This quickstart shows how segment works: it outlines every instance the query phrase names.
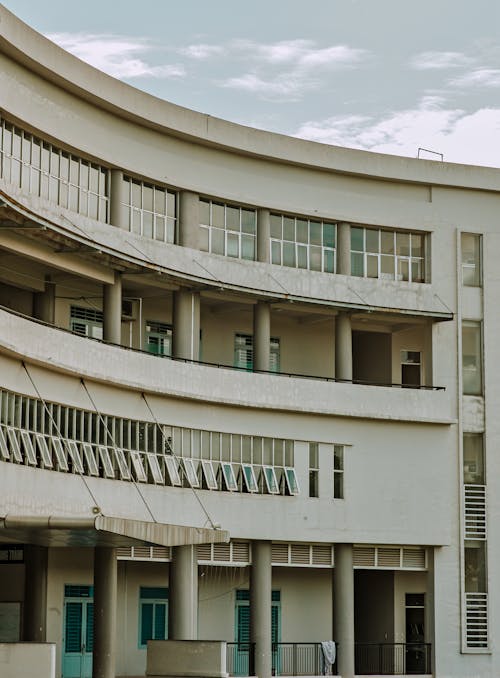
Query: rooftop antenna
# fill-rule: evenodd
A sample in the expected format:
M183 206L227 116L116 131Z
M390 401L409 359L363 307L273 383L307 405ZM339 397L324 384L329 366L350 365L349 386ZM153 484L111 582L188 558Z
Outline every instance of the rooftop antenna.
M418 148L417 158L419 159L423 159L420 155L421 151L435 155L440 156L441 161L444 161L444 157L443 153L438 152L428 149L421 147Z

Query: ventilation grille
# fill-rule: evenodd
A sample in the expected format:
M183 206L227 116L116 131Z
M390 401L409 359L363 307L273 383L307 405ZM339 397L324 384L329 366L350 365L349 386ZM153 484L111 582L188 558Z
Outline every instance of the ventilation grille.
M117 559L122 560L158 561L163 561L163 562L171 560L171 549L168 547L162 547L156 546L152 547L144 546L133 546L131 547L121 547L117 549Z
M396 569L426 570L426 552L425 548L419 547L386 547L364 546L354 546L353 561L354 567L361 568L374 568L381 569L385 568Z
M466 644L468 649L484 649L488 647L488 593L465 593L466 613Z
M464 492L465 528L465 539L486 540L486 489L484 485L464 485Z
M332 567L333 563L333 551L331 545L301 544L303 543L272 543L272 563L275 565L281 565L309 567Z
M228 564L226 565L247 566L250 562L250 544L247 542L238 542L234 542L217 544L206 544L198 546L198 562L207 563Z

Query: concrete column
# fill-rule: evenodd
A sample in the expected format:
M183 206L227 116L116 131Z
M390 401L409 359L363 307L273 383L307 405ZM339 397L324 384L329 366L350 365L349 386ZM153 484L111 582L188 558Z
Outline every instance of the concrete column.
M122 287L121 274L115 270L115 280L114 284L105 284L103 287L103 335L104 341L117 344L121 344L121 326L122 304Z
M351 275L351 258L350 251L351 247L350 238L350 223L341 222L337 224L337 264L336 273L344 275Z
M196 640L198 636L198 575L197 546L187 545L173 547L169 573L169 638L175 640Z
M355 664L354 643L355 639L354 628L354 585L353 552L352 544L335 544L335 567L333 573L333 628L334 640L339 644L337 665L338 673L343 678L354 678Z
M109 215L109 221L111 225L122 229L129 230L129 222L128 211L125 205L129 201L129 197L127 193L127 186L123 180L123 171L116 169L112 169L110 173Z
M93 669L92 674L93 678L116 678L116 627L117 605L117 570L116 549L107 547L95 547L94 552L94 635L93 658Z
M257 210L257 247L256 260L260 262L269 263L271 262L270 253L270 210L262 208Z
M352 336L351 317L348 312L340 311L335 318L335 375L336 379L352 381L353 370L352 365Z
M435 559L435 547L427 547L427 571L426 584L425 607L425 643L431 643L431 669L434 675L436 673L435 650L436 643L435 636L435 569L434 565Z
M198 194L188 191L180 191L179 196L178 235L178 244L185 247L189 247L195 249L200 249L200 227L199 198Z
M271 599L272 601L272 574L271 541L252 541L252 562L250 576L250 641L255 644L255 665L253 674L259 678L271 678L272 672Z
M269 371L270 367L270 347L271 315L269 303L259 301L254 305L253 322L253 362L254 370L260 370Z
M200 344L200 297L199 292L188 290L180 290L173 293L173 333L172 352L174 358L180 358L192 360L199 360Z
M47 583L48 569L48 548L34 545L25 545L24 549L25 567L25 591L23 617L23 640L40 643L46 642Z
M50 280L50 276L46 276L45 281L45 288L43 292L35 292L33 299L33 311L35 318L36 318L50 324L55 324L55 284Z

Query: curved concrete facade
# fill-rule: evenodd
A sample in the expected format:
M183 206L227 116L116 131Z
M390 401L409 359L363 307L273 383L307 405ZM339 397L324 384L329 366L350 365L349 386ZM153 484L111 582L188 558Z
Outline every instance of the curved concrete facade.
M336 671L345 677L369 673L497 676L500 670L496 617L500 596L497 573L500 542L492 527L497 515L499 390L496 383L500 236L500 170L379 155L313 143L240 126L161 101L102 74L46 40L0 6L0 525L3 560L0 569L0 642L25 640L57 643L57 674L66 678L98 671L104 676L144 676L147 640L164 638L236 641L228 650L228 669L234 676L249 673L255 640L255 669L260 678L282 672L314 673L314 662L291 665L299 652L321 653L319 642L330 636L340 642ZM90 633L94 592L96 609L117 608L111 618L95 616L95 631L103 640L92 651ZM105 536L88 527L97 516L117 521L123 531ZM267 639L269 605L274 623Z

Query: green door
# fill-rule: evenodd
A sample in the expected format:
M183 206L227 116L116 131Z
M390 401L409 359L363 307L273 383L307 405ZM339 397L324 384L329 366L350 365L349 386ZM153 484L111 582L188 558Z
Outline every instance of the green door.
M62 673L62 678L92 678L93 627L93 589L89 586L65 586L64 615Z
M236 642L238 643L235 654L234 663L234 676L249 676L250 620L249 590L237 590L236 595ZM278 676L280 663L279 658L279 643L281 639L281 618L280 591L272 590L271 613L271 626L272 660L273 674Z

